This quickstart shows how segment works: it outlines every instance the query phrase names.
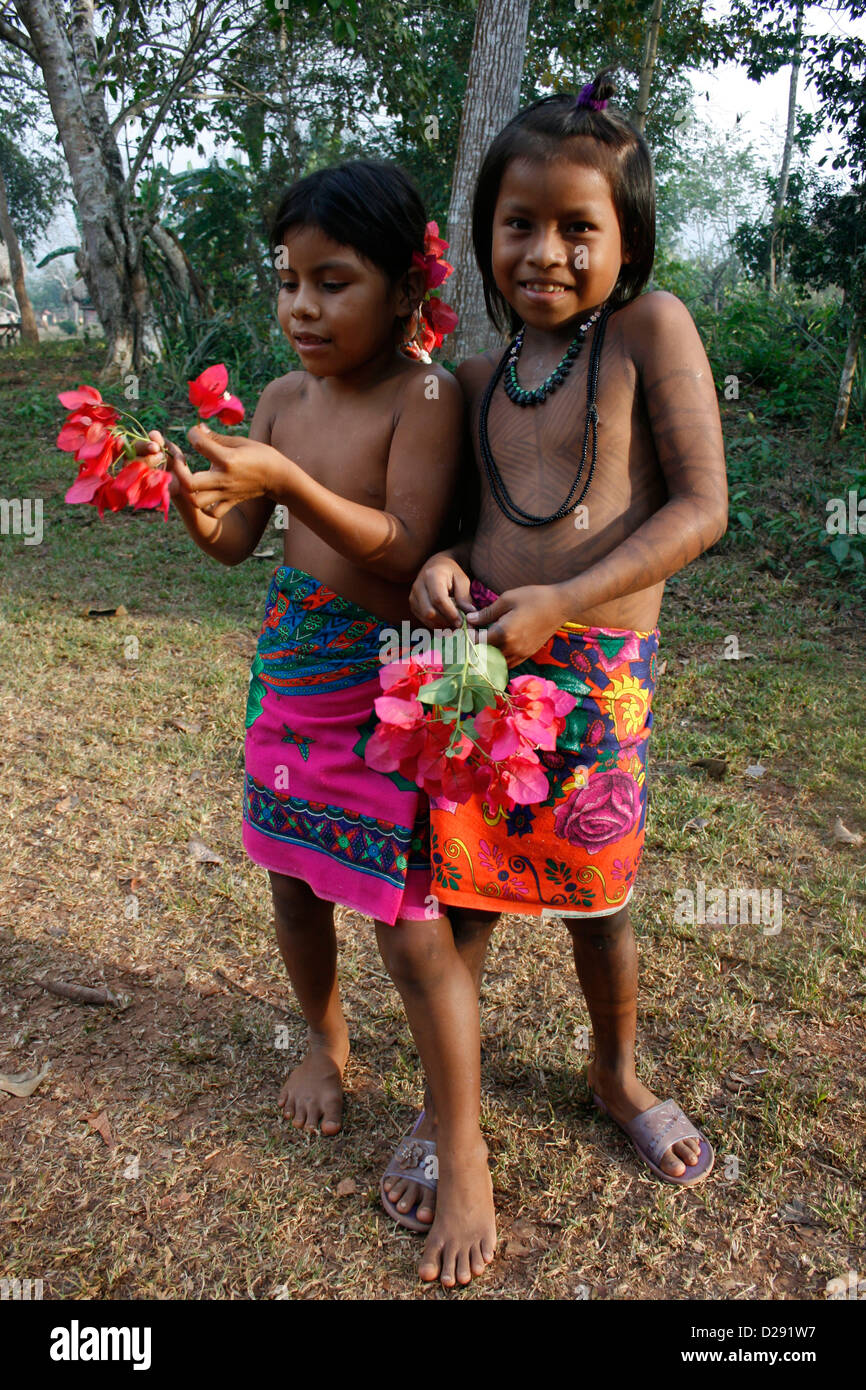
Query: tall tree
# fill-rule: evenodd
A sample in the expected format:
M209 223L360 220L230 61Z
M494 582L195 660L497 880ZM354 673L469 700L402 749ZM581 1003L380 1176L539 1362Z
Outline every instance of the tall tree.
M777 267L777 244L780 225L786 201L796 125L797 90L803 47L803 22L804 0L798 0L795 19L794 44L789 85L788 106L786 133L778 185L773 210L770 249L769 285L770 292L775 292Z
M260 9L247 0L198 0L182 14L167 0L121 0L103 8L111 18L105 33L98 33L97 0L13 0L18 24L0 13L0 39L26 56L40 71L68 166L84 239L77 260L108 340L105 376L137 372L162 353L142 261L143 241L148 234L158 241L158 209L137 207L134 192L140 175L169 116L183 118L182 99L194 100L195 83L231 42L238 42L260 17ZM136 118L143 126L128 172L124 171L118 136ZM106 96L122 105L113 121L108 115Z
M640 132L645 130L650 91L655 64L662 13L663 0L654 0L647 31L642 63L640 71L638 91L634 109L633 122Z
M451 260L455 267L453 305L461 320L448 349L462 358L489 348L494 337L486 315L482 290L475 266L471 230L471 207L475 180L485 151L494 136L517 112L529 14L529 0L479 0L458 144L447 224Z
M7 196L6 182L0 164L0 236L5 244L9 259L11 280L21 319L21 331L23 340L33 346L37 346L39 341L37 325L26 287L24 264L19 241L11 218Z

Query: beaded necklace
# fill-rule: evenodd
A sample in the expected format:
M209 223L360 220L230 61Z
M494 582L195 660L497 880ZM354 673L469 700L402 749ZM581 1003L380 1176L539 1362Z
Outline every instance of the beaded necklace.
M510 348L507 366L503 385L510 400L520 406L532 406L542 403L567 377L584 343L586 334L591 326L602 314L602 305L579 327L578 332L568 347L561 361L537 388L528 390L520 386L517 376L517 365L523 345L524 328L520 329Z
M599 365L606 323L612 311L609 307L605 307L598 318L588 364L586 417L581 460L569 494L559 508L548 516L538 516L519 507L509 495L493 457L488 434L488 419L490 403L497 384L509 362L517 340L513 340L504 353L485 391L480 408L479 430L482 460L491 492L501 511L515 523L524 526L540 526L561 518L580 505L590 486L597 461L598 419L596 401ZM590 430L592 430L592 447L589 471L580 494L572 501L573 496L579 486L587 458Z

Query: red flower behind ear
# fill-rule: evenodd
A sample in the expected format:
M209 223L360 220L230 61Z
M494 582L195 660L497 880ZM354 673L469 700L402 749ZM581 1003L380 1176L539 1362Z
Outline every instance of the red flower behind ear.
M225 364L218 364L204 370L194 381L188 381L189 397L192 404L196 406L202 419L212 418L215 414L225 426L239 423L244 419L245 409L239 399L228 392L228 373Z

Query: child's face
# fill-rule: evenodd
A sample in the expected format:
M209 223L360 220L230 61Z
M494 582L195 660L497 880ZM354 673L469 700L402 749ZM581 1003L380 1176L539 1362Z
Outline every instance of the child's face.
M611 294L623 263L627 258L608 181L598 169L560 158L547 163L515 158L505 169L494 213L492 248L493 275L501 293L526 323L543 330L560 329L603 302Z
M369 264L352 248L334 241L317 227L289 228L276 263L280 281L276 316L283 331L300 356L304 368L316 376L338 376L375 358L380 352L393 350L395 318L411 312L406 294L399 286L392 287L384 272Z

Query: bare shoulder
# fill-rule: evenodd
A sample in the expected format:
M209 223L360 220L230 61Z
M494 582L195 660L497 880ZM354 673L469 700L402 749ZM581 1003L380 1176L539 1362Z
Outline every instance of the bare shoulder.
M491 349L481 354L475 355L460 363L456 370L456 379L463 392L468 404L472 404L485 388L502 355L502 350Z
M266 402L271 408L278 407L282 404L295 398L302 389L309 375L303 370L293 370L270 382L264 389L259 399L259 404Z
M622 308L619 313L628 346L636 360L645 361L647 352L656 350L660 340L673 337L690 342L698 337L694 321L686 305L676 296L667 291L655 290L640 295Z
M445 402L456 413L462 413L464 402L460 387L454 375L436 362L427 363L409 360L405 372L401 373L398 413L405 409L411 409L433 399Z

